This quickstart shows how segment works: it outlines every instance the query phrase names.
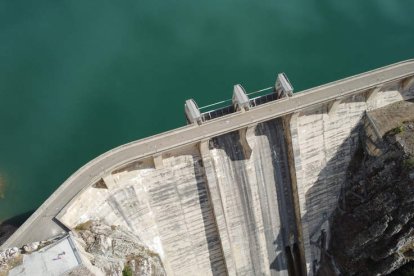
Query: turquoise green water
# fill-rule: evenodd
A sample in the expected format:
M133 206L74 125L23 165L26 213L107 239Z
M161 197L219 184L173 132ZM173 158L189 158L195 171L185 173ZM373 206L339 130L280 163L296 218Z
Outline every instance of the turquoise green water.
M200 106L230 98L233 84L241 83L249 92L271 86L277 73L282 71L286 72L297 91L402 60L414 57L414 1L367 0L363 1L275 1L230 1L226 0L196 1L139 1L118 1L92 0L88 1L0 0L0 175L6 186L4 198L0 199L0 220L37 208L59 185L77 169L96 156L118 145L180 126L185 124L183 106L185 99L194 98Z

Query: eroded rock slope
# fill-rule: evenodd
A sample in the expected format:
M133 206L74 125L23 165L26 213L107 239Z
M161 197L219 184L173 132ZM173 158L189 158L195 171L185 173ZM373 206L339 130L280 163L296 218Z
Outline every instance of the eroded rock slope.
M352 161L348 171L346 184L338 206L332 218L330 246L328 252L322 252L321 260L327 260L328 265L321 268L320 274L326 275L335 271L345 275L385 275L397 269L406 263L414 260L414 125L413 121L403 122L384 136L382 153L377 157L369 156L362 148L358 150Z

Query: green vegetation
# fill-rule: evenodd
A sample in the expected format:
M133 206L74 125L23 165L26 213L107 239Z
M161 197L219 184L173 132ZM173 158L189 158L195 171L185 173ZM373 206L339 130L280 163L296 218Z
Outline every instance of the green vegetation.
M391 133L395 135L396 134L398 134L404 132L405 128L404 129L404 125L399 125L399 126L391 130Z
M133 272L130 266L126 264L122 272L122 275L125 276L132 276L133 274Z
M85 222L80 224L75 227L75 230L80 231L82 231L90 229L91 225L92 225L92 221L87 221Z
M414 168L414 156L410 157L409 158L404 160L404 166L406 169L410 169Z

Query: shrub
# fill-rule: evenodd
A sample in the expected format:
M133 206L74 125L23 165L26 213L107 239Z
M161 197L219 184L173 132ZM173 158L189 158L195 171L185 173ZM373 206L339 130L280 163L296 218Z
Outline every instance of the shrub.
M125 265L124 270L123 268L122 275L125 276L132 276L133 274L133 272L130 266L129 265Z
M78 231L87 230L91 227L92 223L92 221L88 220L90 221L87 221L76 226L75 229L76 230Z
M403 125L399 125L399 126L395 128L391 131L393 135L398 134L404 132L404 130L405 130Z
M404 167L408 169L414 168L414 156L413 156L409 158L404 160Z

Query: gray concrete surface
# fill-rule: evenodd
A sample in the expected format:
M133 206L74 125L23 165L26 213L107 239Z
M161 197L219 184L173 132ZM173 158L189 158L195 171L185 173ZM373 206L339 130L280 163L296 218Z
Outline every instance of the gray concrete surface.
M66 237L50 246L28 255L23 255L23 263L9 271L9 276L58 276L73 269L81 264L81 260L75 253L76 249L72 246L74 245L69 241L69 237Z

